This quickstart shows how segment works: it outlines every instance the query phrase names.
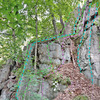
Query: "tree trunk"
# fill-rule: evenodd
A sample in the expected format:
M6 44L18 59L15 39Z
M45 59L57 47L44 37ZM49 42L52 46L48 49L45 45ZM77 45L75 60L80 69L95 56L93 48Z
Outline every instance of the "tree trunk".
M37 70L36 65L37 65L36 61L37 63L37 40L38 32L37 21L38 21L37 18L37 4L35 7L35 11L36 15L35 13L36 23L36 38L35 51L35 60L34 67L35 73Z
M56 22L53 12L51 16L52 16L52 22L54 27L54 31L57 36L58 36L58 33L56 25Z
M61 13L59 16L60 16L60 22L62 26L61 32L61 34L64 28L64 24Z
M15 36L15 32L13 28L12 30L13 34L12 34L14 47L14 60L16 60L16 43Z
M53 11L52 10L52 6L50 4L49 7L50 13L52 17L52 22L54 29L55 34L54 35L56 34L58 37L58 32L56 24L56 22Z
M81 16L82 18L82 14L84 14L85 16L83 16L83 27L82 31L84 32L84 29L86 18L87 13L88 15L89 6L88 8L89 4L89 0L87 0L86 5L86 7L85 6L84 4L83 8L84 6L86 9L85 12L85 14L84 13L84 12L82 13L82 10L80 13L79 19L76 24L75 26L76 28L75 32L76 32L78 24L81 18L82 21Z
M85 15L84 13L85 16L83 18L83 30L82 31L84 32L85 25L86 17L86 16L88 13L89 6L88 8L89 4L89 0L87 0L86 5Z
M70 51L71 55L74 68L76 68L77 67L75 61L74 54L73 56L73 52L72 48L73 50L72 46L72 42L71 38L69 38L71 43L70 46Z

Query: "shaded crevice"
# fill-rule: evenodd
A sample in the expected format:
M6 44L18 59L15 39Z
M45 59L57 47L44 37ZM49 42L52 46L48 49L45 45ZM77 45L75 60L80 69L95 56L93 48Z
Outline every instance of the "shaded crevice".
M94 22L92 26L91 24L89 28L85 28L84 31L86 30L87 32L90 28L91 27L95 25Z
M2 89L0 89L0 97L2 93Z
M97 17L98 15L98 11L97 13L91 16L90 21L91 21ZM89 24L89 21L87 20L85 20L84 24L84 28L86 25L88 21Z
M87 22L89 22L87 19L84 23L84 28L86 26Z
M14 67L15 65L16 67L16 61L13 61L12 65L10 65L10 71L12 71Z
M99 34L100 32L100 27L98 25L97 27Z
M72 62L73 60L72 59L72 55L70 59Z
M90 21L91 21L97 17L98 15L98 11L97 13L91 16ZM96 17L95 18L95 16L96 16Z
M39 46L38 44L37 51L37 60L39 58L39 54L38 50Z

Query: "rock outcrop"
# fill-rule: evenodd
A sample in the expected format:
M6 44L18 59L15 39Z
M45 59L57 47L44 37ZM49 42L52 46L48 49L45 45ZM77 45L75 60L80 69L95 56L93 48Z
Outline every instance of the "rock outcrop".
M9 89L10 89L14 86L14 82L13 81L15 78L15 76L12 77L11 72L15 65L15 62L11 61L13 60L8 60L6 66L5 64L1 70L0 68L0 100L10 100L10 97L12 93Z
M96 84L100 86L100 59L99 44L99 35L97 34L100 34L99 29L98 27L100 27L100 26L97 26L95 25L95 21L96 22L100 23L99 21L100 17L98 14L97 10L96 12L96 7L92 8L90 10L90 15L88 24L86 24L87 26L86 30L87 30L85 33L85 37L84 35L85 40L82 46L81 47L79 53L80 51L80 57L79 59L81 68L83 69L87 69L82 72L87 76L85 77L88 77L91 81L91 70L93 75L93 80L94 84ZM90 28L92 27L91 39L91 43L90 56L92 71L90 68L89 61L89 56L88 58L89 53L89 49L90 33ZM87 18L89 17L87 16L86 16ZM93 21L94 19L94 23ZM88 38L85 38L86 37Z

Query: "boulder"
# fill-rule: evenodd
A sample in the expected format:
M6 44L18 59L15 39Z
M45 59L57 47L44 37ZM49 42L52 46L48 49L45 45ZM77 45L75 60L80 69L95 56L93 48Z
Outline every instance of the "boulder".
M56 58L61 59L62 59L62 51L60 50L56 50L58 51L51 51L49 55L48 55L51 59L55 58L53 59L58 59Z
M7 81L0 83L0 90L2 90L6 84L7 84L8 80Z
M9 65L5 65L3 68L3 69L0 70L0 83L6 81L8 79L10 72L10 66Z
M50 59L48 57L40 55L39 59L42 64L49 64L50 63Z
M49 46L49 50L52 51L58 51L56 52L61 51L61 46L57 43L51 43Z
M48 55L48 50L47 52L48 47L47 49L47 44L40 44L38 49L38 53L43 55L44 56Z
M92 81L97 81L93 83L97 84L98 82L97 83L98 78L99 74L100 76L100 66L99 68L100 64L100 60L99 57L100 59L99 48L99 44L98 35L96 34L98 31L98 29L96 25L92 26L91 38L91 42L90 55L90 59L92 70L93 74L92 72L94 80ZM84 43L80 49L79 53L80 51L80 56L79 60L80 62L80 66L84 68L85 66L86 70L82 73L84 73L86 77L88 77L91 81L91 72L89 64L89 56L88 58L89 52L88 53L89 49L90 34L90 28L84 33L87 34L87 37L85 41L84 42ZM92 14L96 12L93 10L94 8L91 9L95 12L91 12L91 16L95 14ZM92 23L92 20L89 25L90 27ZM84 38L86 36L85 34ZM100 87L100 82L99 85ZM97 18L96 19L97 21Z
M10 98L11 92L8 93L8 89L3 89L0 99L1 100L10 100Z
M60 46L59 45L55 43L51 43L49 46L49 50L51 51L55 51L56 48Z
M23 76L21 82L20 80L21 85L20 83L18 91L17 94L17 96L19 100L22 100L22 94L24 94L24 92L29 82L29 77Z
M60 63L62 62L58 59L54 59L52 60L53 64L58 65L62 64Z
M65 51L62 61L62 65L64 60L64 63L66 63L66 61L70 62L70 57L71 59L70 52L69 48L66 48Z
M50 100L54 99L53 98L52 90L48 82L44 80L43 83L42 87L44 88L42 90L40 87L39 94L41 94L41 92L44 94L42 95L46 97Z
M15 85L14 84L12 81L12 80L9 80L7 86L9 88L10 88Z
M51 65L43 64L39 64L39 68L42 70L47 69L49 72L50 70Z

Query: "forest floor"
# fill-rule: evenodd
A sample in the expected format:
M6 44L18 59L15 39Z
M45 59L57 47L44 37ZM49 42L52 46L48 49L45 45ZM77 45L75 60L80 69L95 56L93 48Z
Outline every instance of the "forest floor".
M72 84L68 86L68 87L64 92L60 93L59 94L54 100L73 100L74 97L78 95L84 95L90 97L90 100L100 100L100 87L94 84L92 85L90 80L86 78L84 74L82 72L81 74L78 67L76 68L73 67L73 63L69 63L67 64L62 65L62 67L60 68L58 72L64 76L62 77L70 77L71 81Z

